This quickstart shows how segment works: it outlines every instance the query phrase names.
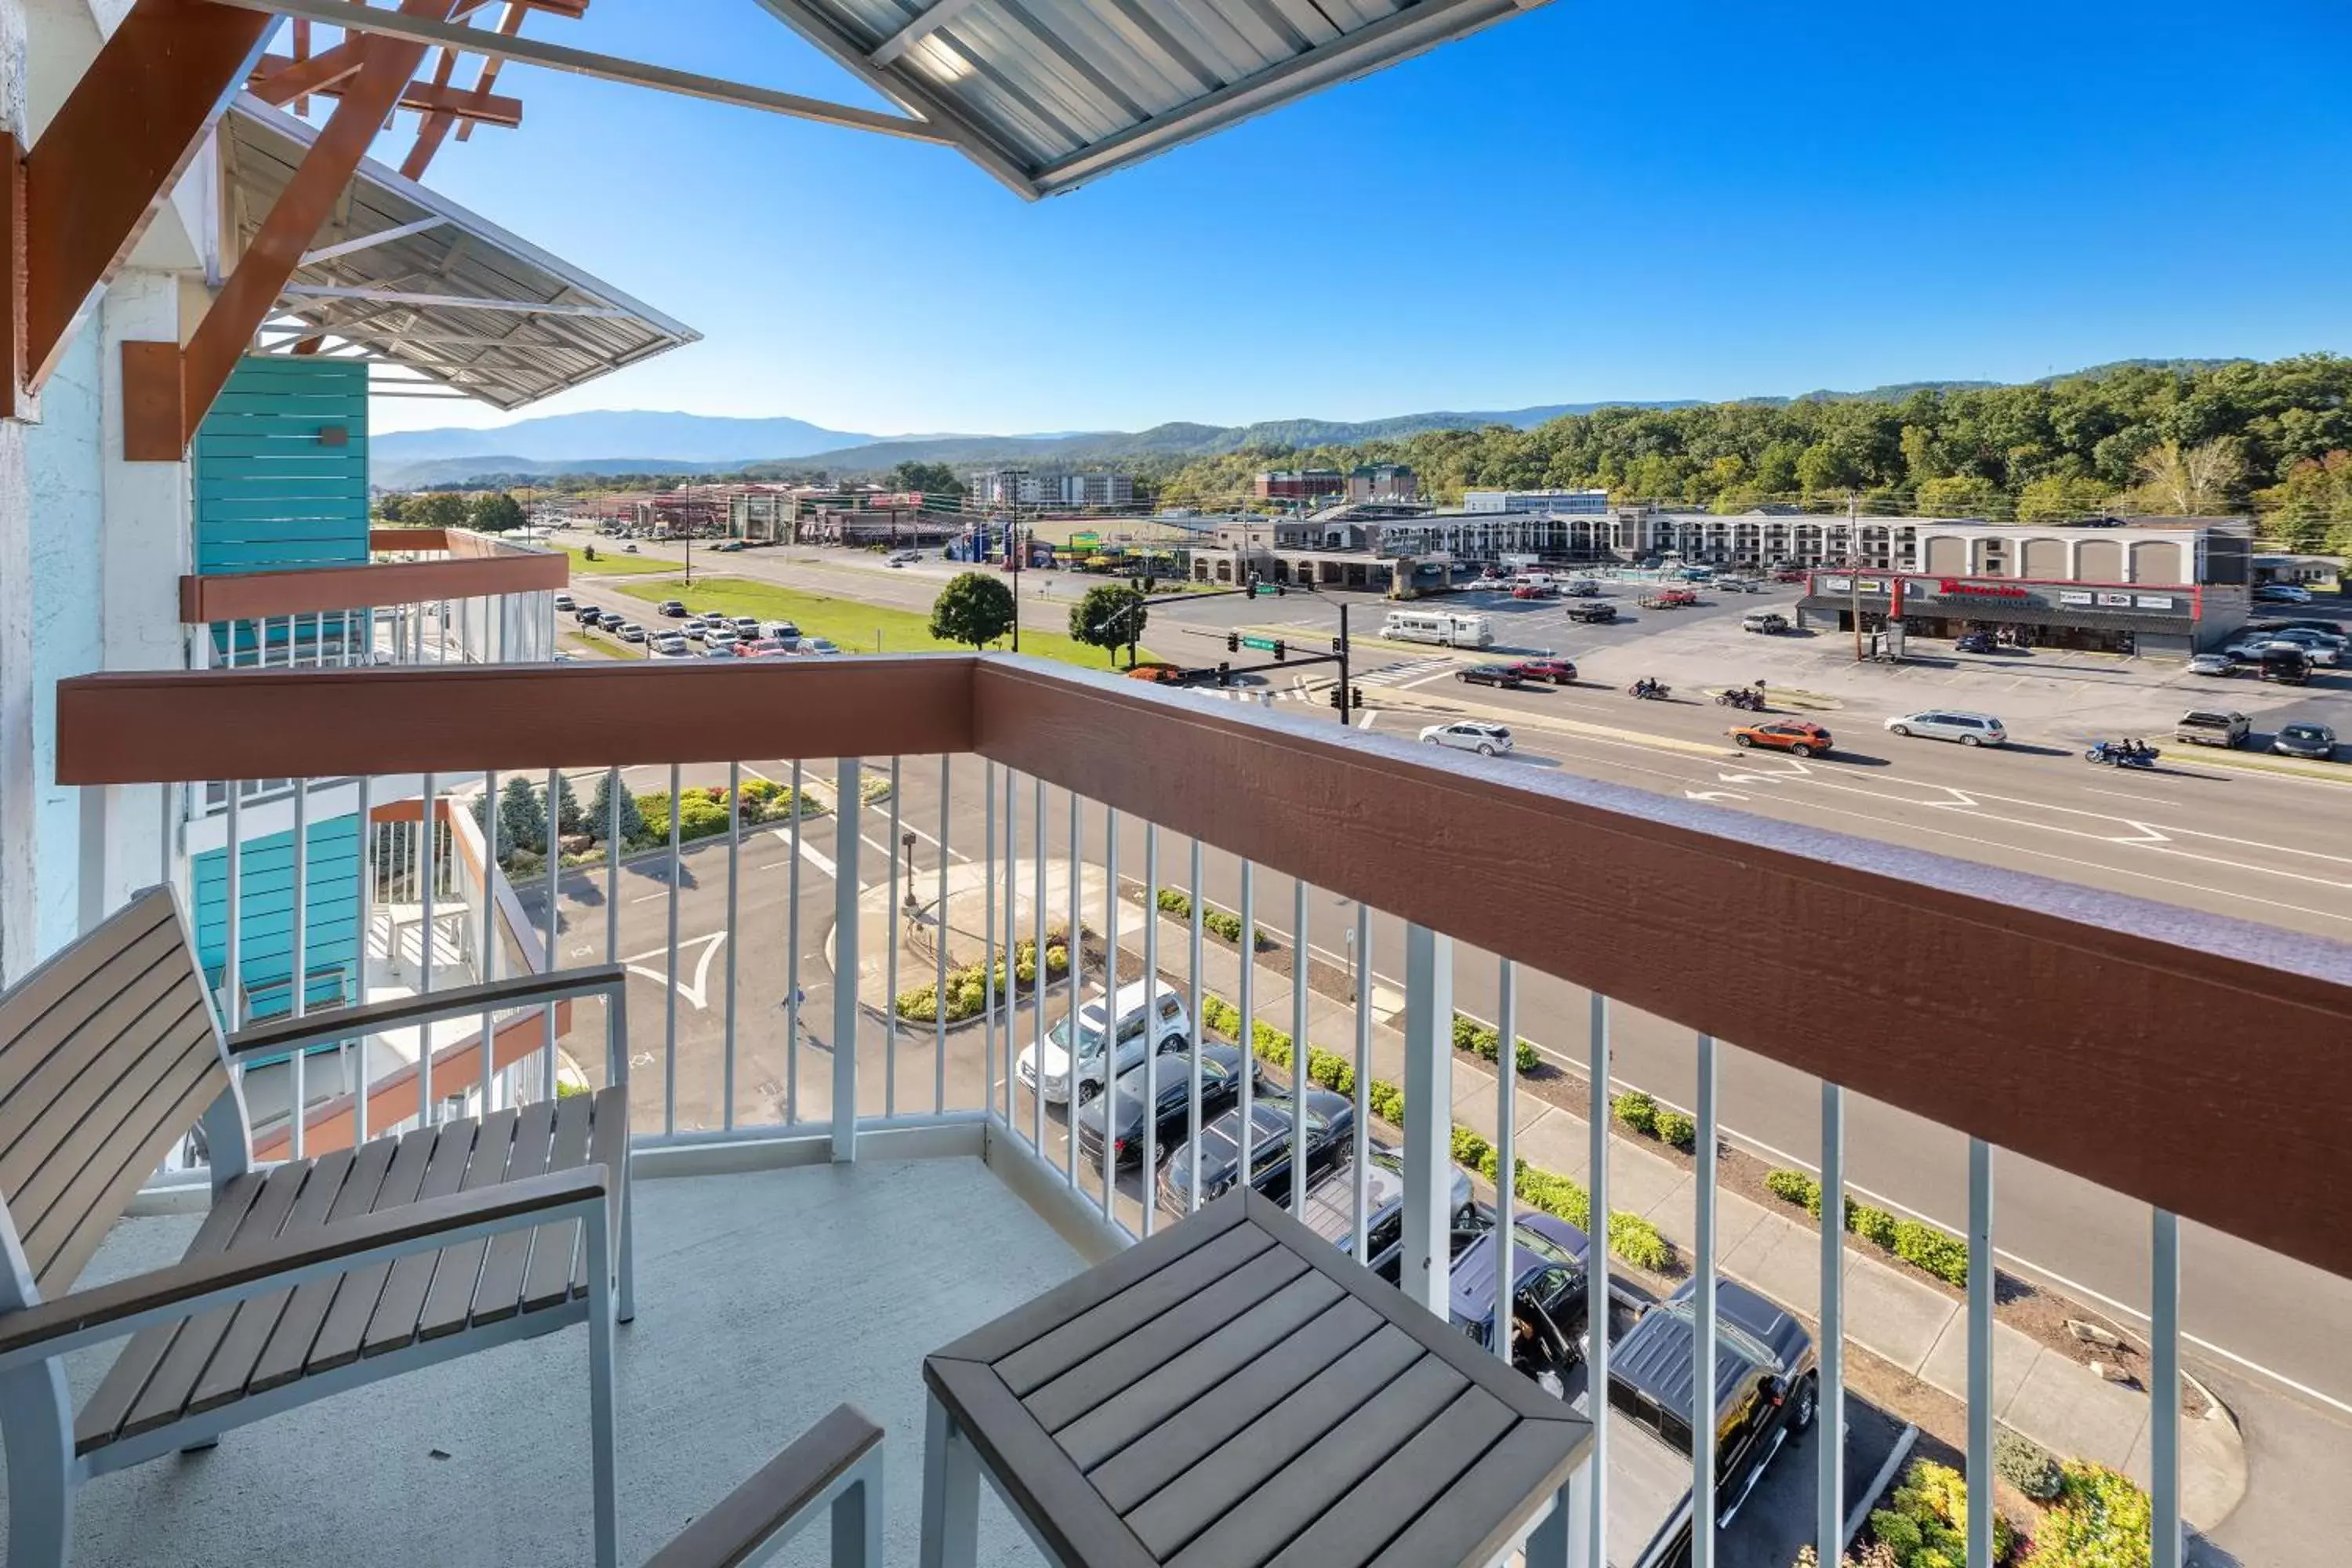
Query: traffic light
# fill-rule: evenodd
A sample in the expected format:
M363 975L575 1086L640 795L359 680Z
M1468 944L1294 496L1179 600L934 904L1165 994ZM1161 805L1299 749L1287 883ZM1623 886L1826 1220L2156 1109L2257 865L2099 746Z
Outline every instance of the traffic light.
M1229 633L1227 644L1229 652L1238 652L1240 646L1240 640L1238 633Z
M1274 643L1272 650L1275 659L1277 663L1285 661L1286 655L1286 648L1285 641L1277 638Z
M1231 662L1220 662L1217 672L1219 688L1229 687L1231 682Z

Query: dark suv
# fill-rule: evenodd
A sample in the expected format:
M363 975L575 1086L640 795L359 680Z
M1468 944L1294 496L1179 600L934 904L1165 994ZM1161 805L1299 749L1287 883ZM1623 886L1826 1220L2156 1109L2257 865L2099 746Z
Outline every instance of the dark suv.
M1627 1440L1612 1450L1612 1460L1635 1472L1622 1487L1612 1473L1611 1558L1652 1568L1676 1568L1690 1562L1693 1534L1689 1490L1696 1281L1686 1281L1672 1297L1644 1313L1612 1349L1608 1398ZM1794 1317L1773 1302L1729 1279L1718 1279L1714 1409L1718 1438L1716 1500L1717 1524L1728 1526L1777 1453L1814 1421L1818 1402L1816 1354L1809 1333ZM1620 1494L1627 1508L1647 1496L1649 1514L1661 1496L1681 1499L1659 1519L1619 1514ZM1647 1542L1639 1552L1623 1555L1636 1540Z

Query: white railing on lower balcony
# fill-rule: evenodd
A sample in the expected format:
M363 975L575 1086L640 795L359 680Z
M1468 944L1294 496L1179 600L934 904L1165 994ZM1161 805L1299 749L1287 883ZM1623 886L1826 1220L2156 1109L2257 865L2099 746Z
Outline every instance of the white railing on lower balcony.
M1751 1426L1695 1420L1612 1363L1610 1306L1645 1282L1692 1324L1684 1400L1755 1349L1753 1327L1724 1327L1724 1062L1790 1074L1818 1100L1821 1216L1812 1332L1766 1351L1768 1394L1843 1432L1848 1417L1847 1129L1860 1117L1916 1128L1921 1159L1958 1158L1967 1472L1989 1497L1993 1471L1997 1143L2011 1141L2021 1191L2056 1176L2105 1188L2102 1214L2144 1236L2152 1263L2132 1300L2148 1321L2147 1458L2158 1568L2182 1561L2181 1213L2341 1300L2352 1252L2325 1138L2273 1137L2259 1184L2243 1166L2246 1107L2343 1107L2352 956L2336 945L1602 786L1458 763L1352 732L1013 661L931 658L777 666L93 679L64 692L61 776L91 787L147 788L208 761L354 772L362 819L451 824L452 837L367 834L361 910L414 889L429 954L448 844L474 872L457 887L485 977L614 963L632 977L625 1020L591 999L482 1019L472 1047L423 1046L343 1094L310 1097L288 1153L611 1081L625 1037L638 1152L658 1163L856 1159L861 1140L916 1128L956 1131L1086 1249L1101 1255L1153 1231L1247 1173L1440 1314L1457 1311L1454 1232L1488 1215L1582 1212L1591 1242L1559 1264L1590 1305L1580 1368L1598 1436L1589 1562L1716 1561L1748 1493ZM1630 1089L1689 1120L1690 1222L1673 1242L1617 1205L1616 1094ZM1562 1231L1492 1226L1490 1300L1466 1300L1499 1355L1525 1350L1517 1248L1566 1247ZM1816 1441L1811 1534L1831 1560L1859 1521L1843 1440ZM1689 1493L1677 1509L1615 1479L1685 1421ZM1096 1083L1155 1102L1165 1072L1180 1088L1169 1118L1140 1116L1134 1173ZM2248 995L2273 1008L2273 1026L2224 1063L2217 1047ZM2098 1083L2122 1125L2030 1100ZM1992 1509L1966 1510L1967 1561L1992 1562ZM1949 976L2002 978L1991 1008L1950 985ZM1256 1070L1219 1071L1220 1042L1245 1043ZM1132 1012L1140 1082L1118 1073ZM231 884L228 947L251 916ZM1582 1159L1581 1186L1538 1163ZM1084 1047L1095 996L1106 1050Z

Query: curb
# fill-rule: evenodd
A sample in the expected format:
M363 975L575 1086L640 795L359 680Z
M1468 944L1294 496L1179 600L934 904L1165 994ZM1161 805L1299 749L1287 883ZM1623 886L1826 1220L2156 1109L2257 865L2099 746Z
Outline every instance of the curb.
M2337 763L2332 771L2315 763L2308 765L2287 760L2272 761L2264 754L2242 752L2227 747L2178 745L2171 753L2181 763L2200 762L2252 773L2299 778L2342 786L2352 786L2352 771Z

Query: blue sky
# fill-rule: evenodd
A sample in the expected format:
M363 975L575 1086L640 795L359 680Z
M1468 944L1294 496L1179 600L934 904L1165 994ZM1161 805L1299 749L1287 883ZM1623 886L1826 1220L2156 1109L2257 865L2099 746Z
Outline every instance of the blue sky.
M2022 379L2121 357L2284 353L2352 348L2352 204L2343 200L2352 153L2352 11L2325 0L2227 8L1987 4L1959 10L1837 0L1764 5L1688 0L1631 6L1556 0L1511 22L1041 204L1024 203L954 152L515 66L500 80L527 104L523 127L445 146L428 183L703 331L705 342L530 409L636 408L796 416L856 432L1034 431L1513 406L1615 397L1725 397L1933 378ZM532 16L533 36L859 103L877 100L750 0L600 0L580 23ZM376 428L503 422L492 410L379 399ZM410 133L406 118L377 151L396 163Z

